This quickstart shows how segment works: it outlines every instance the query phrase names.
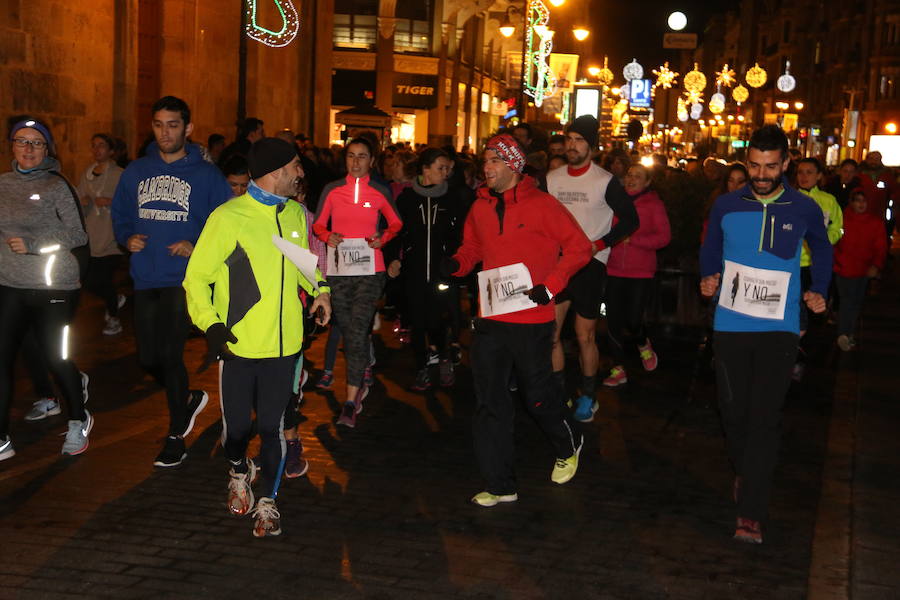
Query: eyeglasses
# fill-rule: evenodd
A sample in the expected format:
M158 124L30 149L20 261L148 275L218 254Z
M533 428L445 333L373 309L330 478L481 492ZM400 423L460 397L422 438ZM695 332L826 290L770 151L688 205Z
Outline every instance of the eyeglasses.
M46 141L42 140L32 140L24 138L14 138L13 143L18 147L23 148L29 145L36 149L42 149L48 145Z

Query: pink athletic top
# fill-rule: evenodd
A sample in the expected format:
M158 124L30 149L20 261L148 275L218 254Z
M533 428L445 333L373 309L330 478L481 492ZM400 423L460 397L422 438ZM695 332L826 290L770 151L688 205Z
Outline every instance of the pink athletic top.
M322 193L313 228L317 237L326 243L331 233L338 233L347 238L370 238L378 231L379 216L383 215L388 225L387 229L381 232L382 247L395 237L402 227L402 222L395 207L389 190L382 185L372 181L368 175L358 179L348 174L344 179L336 181L325 187ZM382 249L375 249L375 272L385 271Z

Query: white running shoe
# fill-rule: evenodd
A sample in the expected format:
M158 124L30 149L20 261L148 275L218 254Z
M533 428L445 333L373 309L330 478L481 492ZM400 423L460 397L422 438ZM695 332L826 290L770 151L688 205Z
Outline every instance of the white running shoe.
M42 420L50 416L59 415L61 411L59 403L55 398L43 398L33 403L32 409L24 416L25 420L30 422Z

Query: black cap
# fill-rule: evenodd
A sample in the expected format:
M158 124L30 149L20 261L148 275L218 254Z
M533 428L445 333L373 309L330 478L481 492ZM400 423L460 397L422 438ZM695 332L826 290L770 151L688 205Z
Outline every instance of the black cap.
M591 115L581 115L574 120L567 128L567 132L573 131L581 135L586 141L591 149L597 148L599 124L595 117Z
M248 153L247 160L251 179L258 179L289 164L297 155L293 145L279 138L268 137L259 140L252 145Z

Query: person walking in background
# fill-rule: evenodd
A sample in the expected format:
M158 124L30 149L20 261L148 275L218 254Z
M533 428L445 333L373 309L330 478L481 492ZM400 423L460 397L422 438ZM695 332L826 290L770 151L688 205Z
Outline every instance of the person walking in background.
M640 225L634 232L612 248L607 265L606 300L609 341L614 366L603 384L609 387L615 387L628 382L624 365L626 337L626 331L636 343L643 368L648 372L657 368L658 359L647 334L644 322L644 312L651 294L657 265L656 252L667 245L671 239L670 227L665 208L657 193L650 187L650 172L640 164L631 166L625 180L625 190L631 198L637 214Z
M887 245L882 220L868 211L868 201L865 193L861 190L856 190L850 194L850 203L844 212L843 226L844 234L835 248L834 259L834 270L839 299L837 344L841 350L845 352L855 349L857 343L855 333L869 279L876 277L884 267L887 251Z
M190 325L182 282L195 243L210 213L231 197L231 190L218 168L204 160L198 147L185 141L193 129L189 107L182 99L166 95L152 106L152 125L154 141L149 145L145 156L132 162L122 175L113 199L112 212L113 226L117 241L131 252L130 271L135 287L135 327L138 361L166 390L170 421L164 446L154 462L157 467L174 467L186 458L184 438L192 430L196 416L207 405L208 395L203 390L188 390L189 381L183 355Z
M102 133L96 133L91 140L94 161L83 173L77 189L85 215L85 224L89 238L90 254L85 287L102 299L106 307L104 328L101 332L105 335L115 335L122 332L122 326L117 313L125 301L125 296L117 293L114 279L122 254L114 235L111 214L112 199L123 170L113 162L112 157L114 143L111 137Z
M9 436L9 418L12 401L14 360L27 329L34 327L38 345L62 393L69 415L68 428L61 452L72 456L87 450L94 419L85 407L87 393L78 370L70 356L70 325L79 288L79 265L71 250L86 244L88 239L78 201L73 189L59 173L53 137L46 125L36 119L26 119L13 124L9 134L13 157L13 171L0 175L0 333L0 462L16 454Z

